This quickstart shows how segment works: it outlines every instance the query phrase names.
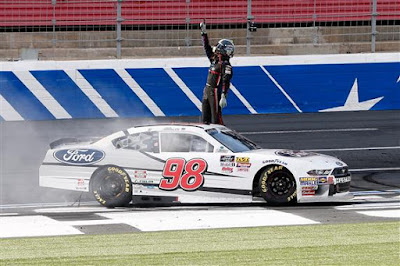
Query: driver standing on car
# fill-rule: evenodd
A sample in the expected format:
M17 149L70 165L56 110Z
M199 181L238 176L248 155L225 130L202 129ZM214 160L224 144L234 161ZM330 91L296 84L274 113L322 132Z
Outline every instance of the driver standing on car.
M203 44L206 54L210 61L210 66L208 72L207 82L203 92L202 107L202 122L206 124L223 124L222 117L222 108L227 107L227 102L226 98L230 85L230 81L233 74L231 65L229 61L234 54L234 45L232 41L227 39L221 39L214 48L210 46L207 34L205 20L200 25L201 33Z

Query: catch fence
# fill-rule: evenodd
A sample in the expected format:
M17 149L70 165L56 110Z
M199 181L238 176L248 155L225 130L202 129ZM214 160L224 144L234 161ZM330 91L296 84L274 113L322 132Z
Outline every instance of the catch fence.
M119 58L137 56L188 56L202 54L199 24L204 19L208 26L208 31L213 43L222 38L232 39L237 47L237 54L295 54L320 52L325 53L392 51L400 51L400 0L270 0L266 1L254 0L215 1L209 0L151 0L145 1L123 0L21 0L6 1L0 0L0 58L11 59L37 57L41 59L66 59Z

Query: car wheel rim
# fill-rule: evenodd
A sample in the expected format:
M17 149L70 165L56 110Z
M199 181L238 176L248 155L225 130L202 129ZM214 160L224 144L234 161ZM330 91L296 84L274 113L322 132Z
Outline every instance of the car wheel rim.
M278 174L270 178L269 187L270 191L272 191L272 193L278 196L280 196L287 195L290 191L293 186L291 179L289 176L282 174Z
M107 176L102 183L99 189L101 194L103 198L108 199L110 199L118 197L124 190L124 182L118 178Z

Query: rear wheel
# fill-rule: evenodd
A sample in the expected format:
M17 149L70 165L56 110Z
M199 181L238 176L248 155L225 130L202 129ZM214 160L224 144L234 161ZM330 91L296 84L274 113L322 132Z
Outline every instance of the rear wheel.
M261 174L259 182L259 188L262 196L268 203L277 205L281 205L296 202L296 198L297 194L296 189L296 183L295 179L288 169L282 166L278 165L274 165L266 168Z
M97 201L104 206L109 207L120 207L127 206L132 199L132 184L130 179L128 175L125 170L117 166L108 166L101 169L94 174L91 179L90 184L90 190L93 194Z

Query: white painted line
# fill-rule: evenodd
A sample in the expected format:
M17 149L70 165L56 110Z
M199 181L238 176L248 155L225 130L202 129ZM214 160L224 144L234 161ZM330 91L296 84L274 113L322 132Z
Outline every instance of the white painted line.
M21 121L25 119L8 103L8 102L0 93L0 116L4 118L4 120L9 121Z
M372 200L383 199L384 197L376 195L361 195L363 196L359 195L361 196L355 196L354 200Z
M16 217L0 217L0 238L23 237L45 236L66 235L76 235L83 234L82 232L69 225L67 225L47 217L43 216L18 216Z
M395 194L400 193L400 190L387 190L383 191L361 191L351 192L354 196L365 195L375 195L380 194L378 195L391 194Z
M387 209L400 208L400 202L384 202L380 203L369 203L363 204L365 203L359 204L354 204L350 205L338 206L334 207L335 209L340 210L362 210L381 209Z
M65 70L65 72L76 84L82 91L93 103L106 117L118 117L118 115L108 104L102 97L92 86L82 75L79 71L75 69L70 69L72 70Z
M257 114L257 112L255 110L251 105L243 96L237 88L231 83L230 85L230 89L238 98L246 107L252 114Z
M118 68L114 69L116 72L130 88L139 98L149 109L155 116L166 116L163 112L149 96L140 86L131 76L125 69L116 69Z
M187 230L195 229L218 228L250 227L263 226L293 225L318 224L318 222L288 213L273 210L244 208L237 210L209 210L187 211L159 211L132 213L99 213L98 215L130 225L143 231Z
M0 209L10 209L29 208L36 208L55 207L66 207L75 205L79 205L78 204L77 202L66 202L64 203L38 203L18 204L10 204L0 205ZM85 205L98 205L98 202L96 201L92 201L88 202L82 202L78 203L82 206Z
M48 110L56 119L61 119L72 118L71 116L56 100L42 85L29 71L15 71L14 73L20 80L33 94Z
M286 92L281 86L273 77L265 68L264 66L260 65L261 69L266 73L271 80L277 87L285 96L292 104L296 109L298 112L302 113L302 111L293 100Z
M357 212L357 213L369 216L377 217L390 218L400 218L400 210L381 210L379 211L363 211Z
M109 209L105 208L100 205L93 207L65 207L53 208L49 208L35 209L34 211L37 213L42 213L40 214L47 213L45 214L52 213L82 213L101 212L111 212L122 211L118 209Z
M373 171L400 171L400 167L391 167L389 168L372 168L356 169L350 169L351 172L356 172Z
M116 224L120 224L121 222L117 220L107 219L103 219L105 220L88 220L64 221L60 222L65 225L74 226L81 226L98 225L105 225Z
M281 134L300 133L311 133L330 132L344 132L363 131L376 131L379 129L377 128L354 128L350 129L320 129L300 130L295 130L275 131L264 131L244 132L239 132L242 134L248 135L267 134Z
M16 216L20 214L17 213L0 213L0 216Z
M186 95L201 112L202 108L202 104L201 102L196 96L186 85L181 79L175 72L172 68L165 67L164 70Z
M344 148L320 149L316 149L302 150L305 151L314 151L318 152L323 151L356 151L373 150L381 150L396 149L400 149L400 146L388 146L386 147L370 147L352 148Z

